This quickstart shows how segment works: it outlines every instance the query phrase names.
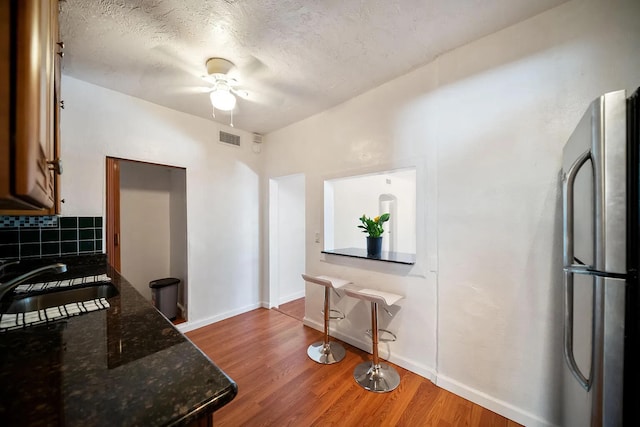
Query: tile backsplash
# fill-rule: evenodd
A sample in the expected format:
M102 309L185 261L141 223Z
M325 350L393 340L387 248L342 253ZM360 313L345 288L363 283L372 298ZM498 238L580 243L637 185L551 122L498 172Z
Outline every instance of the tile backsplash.
M101 253L103 249L103 217L69 217L47 216L0 216L0 258L36 258L44 256L69 255L92 253Z

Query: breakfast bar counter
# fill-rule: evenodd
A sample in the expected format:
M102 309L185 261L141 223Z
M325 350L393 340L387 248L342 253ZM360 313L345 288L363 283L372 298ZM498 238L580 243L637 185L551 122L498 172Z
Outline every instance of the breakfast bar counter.
M237 392L236 384L147 301L116 271L105 263L86 263L78 268L72 268L72 261L66 261L70 267L68 275L108 274L119 294L108 298L109 308L90 312L42 324L0 332L0 419L3 425L91 426L155 426L206 425L210 423L212 413L233 399Z

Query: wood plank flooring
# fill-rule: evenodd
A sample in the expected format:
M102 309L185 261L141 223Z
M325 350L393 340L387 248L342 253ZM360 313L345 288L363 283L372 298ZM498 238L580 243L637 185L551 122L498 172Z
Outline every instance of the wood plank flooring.
M284 304L280 304L280 305L276 310L293 318L300 321L303 321L305 313L305 298L303 297Z
M219 426L468 426L499 426L514 427L518 424L438 387L429 381L400 367L396 367L401 377L401 384L394 392L381 394L367 392L355 383L351 373L357 364L370 358L368 354L345 343L347 353L344 361L331 365L319 365L307 357L306 350L309 344L322 339L322 333L304 326L294 318L274 310L257 309L190 332L186 335L238 384L238 394L234 400L214 414L214 425Z

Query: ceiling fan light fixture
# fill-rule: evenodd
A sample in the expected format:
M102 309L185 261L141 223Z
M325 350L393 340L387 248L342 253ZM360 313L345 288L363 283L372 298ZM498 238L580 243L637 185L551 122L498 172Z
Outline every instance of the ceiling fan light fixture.
M234 109L236 104L236 97L231 93L229 89L223 88L218 88L210 93L210 98L213 108L223 111L230 111Z

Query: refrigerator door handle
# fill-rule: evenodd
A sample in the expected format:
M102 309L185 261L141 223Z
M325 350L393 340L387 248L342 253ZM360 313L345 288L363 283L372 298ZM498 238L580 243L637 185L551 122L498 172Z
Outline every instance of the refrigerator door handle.
M630 277L632 277L630 274L610 272L598 270L590 266L578 264L578 265L575 264L568 266L565 266L563 270L574 274L578 274L594 276L606 278L617 279L621 279L625 280Z
M571 372L578 382L585 390L589 391L591 384L591 379L586 378L578 366L573 351L573 299L573 273L569 271L564 271L564 345L564 352L565 360Z
M588 150L581 155L571 166L563 177L563 265L565 266L564 273L564 355L568 366L572 374L583 388L588 391L591 385L591 380L586 377L580 370L576 362L573 349L573 320L574 316L573 309L573 288L574 260L574 187L575 179L579 170L591 157L591 152ZM571 266L572 268L565 268ZM581 270L586 268L582 267Z
M571 166L563 177L563 266L571 266L575 261L574 255L574 185L575 179L579 170L591 157L591 152L588 150L581 155Z

